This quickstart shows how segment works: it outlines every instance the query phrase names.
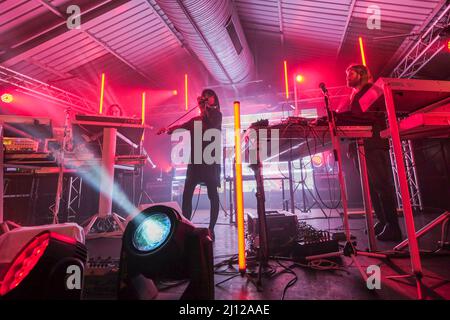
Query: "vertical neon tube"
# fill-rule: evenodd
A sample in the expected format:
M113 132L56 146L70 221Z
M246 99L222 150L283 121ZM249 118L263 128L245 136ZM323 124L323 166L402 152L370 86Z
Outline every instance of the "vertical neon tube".
M234 103L234 116L235 138L235 158L236 186L235 190L236 194L236 209L237 215L236 219L238 230L238 261L239 271L243 274L246 270L245 243L244 220L243 186L242 173L241 145L240 110L240 102L236 101Z
M364 66L368 66L366 64L366 60L365 55L363 42L362 37L359 37L359 43L361 56L362 62Z
M295 108L294 115L297 116L299 115L298 103L297 86L297 76L294 76L294 84L293 82L294 88L294 102Z
M102 114L103 108L104 92L105 79L105 75L106 74L102 73L101 82L101 88L100 99L99 114Z
M146 94L144 91L142 94L142 99L141 116L141 120L142 120L141 124L144 125L145 123L145 116L146 104L145 106L146 100ZM144 135L145 129L142 135L141 141L144 141Z
M287 66L287 62L288 61L284 60L284 71L285 85L286 95L286 99L289 99L289 90L288 81Z
M185 86L185 109L187 112L188 108L188 76L186 73L184 76L185 80L184 78Z

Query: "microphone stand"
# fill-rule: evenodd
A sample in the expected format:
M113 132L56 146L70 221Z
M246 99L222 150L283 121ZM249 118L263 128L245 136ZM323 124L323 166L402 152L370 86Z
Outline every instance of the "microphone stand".
M386 259L388 255L384 254L366 252L357 250L351 240L348 213L348 205L345 184L342 167L342 156L339 138L337 135L337 129L334 115L329 106L329 96L328 91L322 82L319 86L323 91L331 141L332 141L334 157L338 164L338 173L343 211L343 222L345 231L346 241L343 251L306 257L307 262L314 260L332 257L345 256L350 257L358 269L363 279L367 284L368 277L365 270L361 266L356 258L356 255L360 255L382 259Z

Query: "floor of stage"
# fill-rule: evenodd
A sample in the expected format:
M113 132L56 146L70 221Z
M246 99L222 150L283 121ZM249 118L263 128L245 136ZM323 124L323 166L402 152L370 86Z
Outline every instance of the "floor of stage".
M354 262L349 258L345 257L340 261L341 265L337 270L318 270L298 266L291 268L289 273L283 266L288 267L292 265L291 261L270 260L270 265L275 272L269 277L262 275L262 291L258 292L254 284L248 281L246 277L236 276L215 287L215 298L221 300L279 300L285 292L284 299L292 300L303 299L362 299L366 300L383 299L409 299L417 297L414 283L405 279L394 281L385 277L411 272L409 258L396 258L389 261L358 256L357 261L365 270L369 265L378 265L381 269L381 290L368 290ZM423 272L425 276L423 280L426 295L435 299L450 299L450 282L427 276L440 277L450 280L450 255L428 255L424 253L422 257ZM235 226L229 224L229 218L222 211L215 229L216 239L214 243L214 255L216 264L237 254L237 230ZM110 272L104 275L89 275L89 267L86 275L84 299L114 299L117 280L117 272ZM298 216L312 226L321 230L342 231L342 221L337 212L326 212L331 218L327 220L319 209L314 209L309 213L297 212ZM87 241L89 255L91 259L97 257L119 259L121 247L121 239L93 239ZM350 219L351 233L356 237L358 250L363 250L367 249L367 237L365 233L365 220L360 216L356 216ZM430 251L436 249L441 230L437 228L419 240L421 250ZM193 222L199 226L207 227L209 220L209 210L198 210L194 217ZM415 217L416 229L420 228L437 216L429 214L419 214ZM238 266L234 265L230 275L214 275L216 284L231 277ZM396 244L387 242L378 242L378 250L391 250ZM285 291L287 285L296 277L297 281ZM404 232L404 225L402 220L401 227ZM256 212L252 209L246 211Z

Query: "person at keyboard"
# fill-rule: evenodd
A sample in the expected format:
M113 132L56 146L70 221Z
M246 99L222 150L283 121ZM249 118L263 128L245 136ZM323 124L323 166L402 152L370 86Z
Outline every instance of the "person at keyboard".
M378 222L375 225L375 233L379 241L398 241L402 239L402 234L399 226L396 208L397 208L396 201L394 183L389 154L389 145L388 140L380 138L380 131L384 129L386 125L385 116L383 112L377 111L370 113L364 113L361 108L358 100L372 87L372 78L369 69L363 65L350 65L346 71L346 82L348 87L353 89L350 98L350 107L348 112L337 113L337 123L341 122L365 125L371 125L373 129L373 137L369 139L365 139L364 143L372 202ZM349 158L354 160L355 165L358 165L356 144L352 143L347 154Z
M117 104L113 104L108 107L108 109L106 115L110 116L114 116L119 117L123 116L123 111L121 107Z

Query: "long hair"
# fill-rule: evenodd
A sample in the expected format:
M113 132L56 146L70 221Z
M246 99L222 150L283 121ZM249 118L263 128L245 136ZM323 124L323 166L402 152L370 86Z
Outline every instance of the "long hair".
M355 71L357 73L361 76L361 80L366 83L372 83L373 81L373 79L369 69L365 66L360 64L353 64L348 67L347 67L346 71L351 70Z
M204 89L202 92L202 96L204 96L206 94L210 96L214 96L216 103L219 109L220 109L220 104L219 99L216 93L211 89Z
M112 111L113 107L117 107L118 111L119 109L120 115L118 116L123 116L123 111L121 107L117 104L113 104L109 106L106 114L109 115L113 115Z

